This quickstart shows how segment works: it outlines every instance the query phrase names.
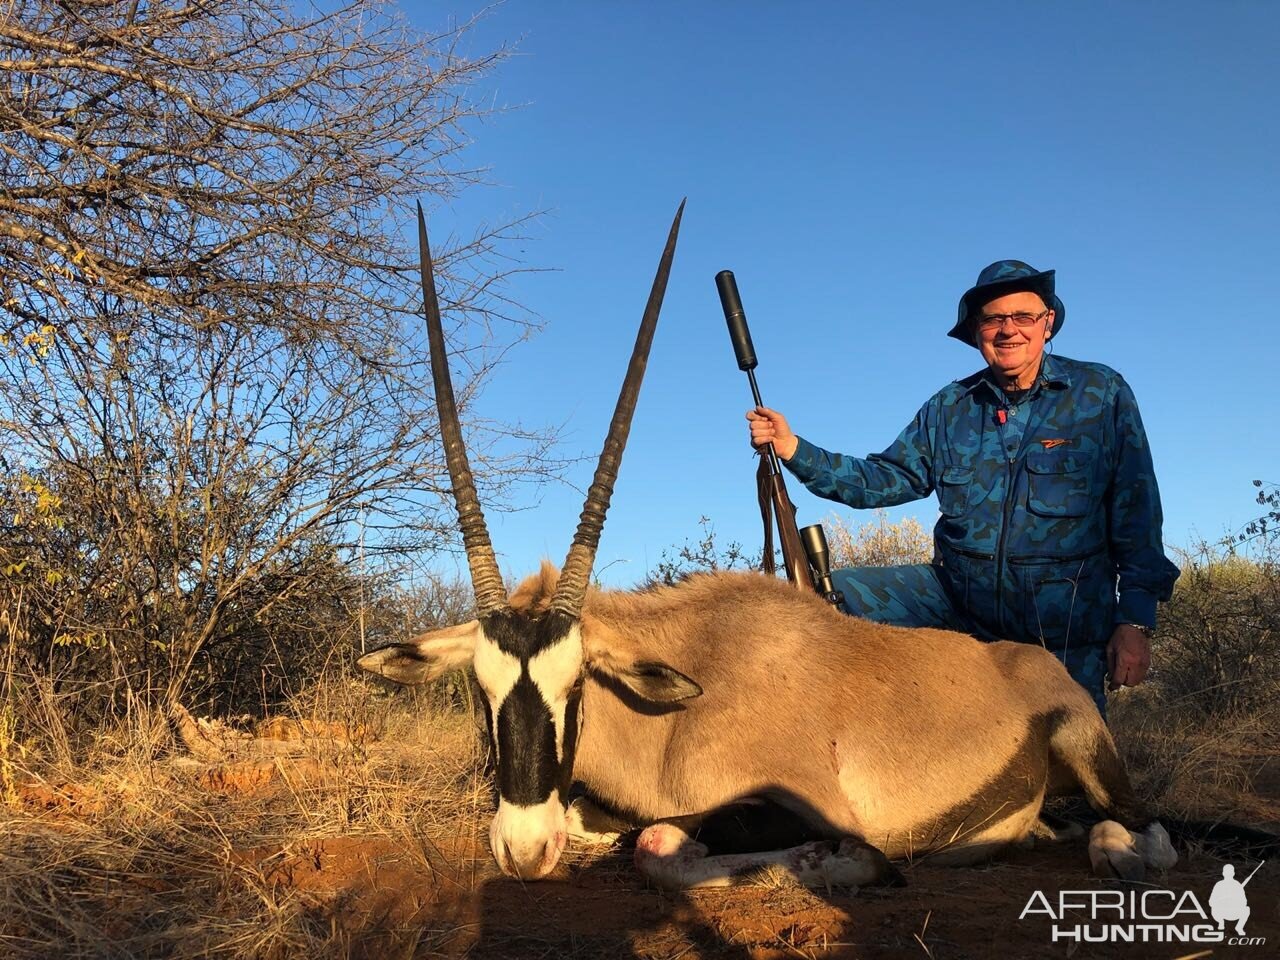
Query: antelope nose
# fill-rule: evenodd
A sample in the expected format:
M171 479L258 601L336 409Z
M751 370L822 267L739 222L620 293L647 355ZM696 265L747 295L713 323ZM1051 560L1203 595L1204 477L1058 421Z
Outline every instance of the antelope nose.
M564 848L567 836L564 810L554 792L548 800L536 805L517 805L501 800L490 829L491 849L500 868L508 875L530 880L544 876L554 868Z
M494 851L499 867L506 875L527 880L538 879L550 872L556 866L564 847L564 834L559 834L542 843L535 841L527 845L513 845L502 839L498 839Z

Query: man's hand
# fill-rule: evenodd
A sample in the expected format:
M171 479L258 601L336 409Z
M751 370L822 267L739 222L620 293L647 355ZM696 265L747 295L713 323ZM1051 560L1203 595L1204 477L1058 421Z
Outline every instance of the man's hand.
M1150 664L1150 640L1139 628L1128 624L1120 624L1115 627L1107 648L1108 667L1111 678L1109 689L1116 690L1123 686L1137 686L1145 680Z
M798 447L798 438L792 431L783 415L773 410L761 406L745 413L750 424L751 444L758 449L771 442L777 454L784 461L792 459Z

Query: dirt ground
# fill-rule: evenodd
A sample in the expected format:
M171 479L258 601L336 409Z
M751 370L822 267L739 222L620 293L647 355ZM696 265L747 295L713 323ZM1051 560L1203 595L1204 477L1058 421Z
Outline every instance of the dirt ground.
M1019 850L979 868L945 868L922 861L902 865L907 887L809 892L780 877L732 889L673 894L646 888L625 849L569 852L550 879L525 884L499 876L487 849L487 789L464 759L409 780L423 756L401 750L391 762L374 750L344 766L317 755L207 763L175 775L180 789L90 785L23 784L0 855L13 879L2 893L15 901L9 918L0 918L0 956L189 956L411 958L818 958L1175 958L1280 956L1280 859L1262 865L1248 886L1248 935L1266 943L1247 946L1174 942L1099 944L1055 940L1044 912L1019 919L1036 890L1056 905L1059 891L1190 890L1204 908L1226 861L1244 878L1259 860L1247 851L1190 843L1176 869L1143 888L1093 878L1082 841ZM1221 816L1280 833L1280 760L1269 747L1242 748L1236 760L1243 777L1206 788L1204 798ZM102 853L76 836L102 838L128 820L170 825L157 834L135 827L117 832L128 855ZM79 911L75 927L62 915L73 907ZM1088 922L1083 908L1068 923ZM25 855L25 876L13 866Z
M623 852L563 865L551 879L525 884L499 877L480 838L427 844L409 852L388 842L335 837L292 849L244 851L239 855L265 869L272 881L306 893L318 907L348 925L357 956L385 956L724 958L823 957L948 958L1272 956L1280 939L1280 863L1270 873L1264 865L1247 889L1254 908L1247 929L1249 937L1264 937L1271 946L1230 948L1179 944L1072 945L1052 942L1049 917L1017 919L1034 891L1041 890L1052 900L1059 890L1124 889L1092 878L1080 844L1019 851L985 867L961 869L908 864L906 888L813 892L785 883L673 894L644 888ZM1221 859L1199 850L1161 880L1173 891L1191 890L1205 907L1213 884L1221 875ZM1237 864L1241 880L1254 864L1243 860Z

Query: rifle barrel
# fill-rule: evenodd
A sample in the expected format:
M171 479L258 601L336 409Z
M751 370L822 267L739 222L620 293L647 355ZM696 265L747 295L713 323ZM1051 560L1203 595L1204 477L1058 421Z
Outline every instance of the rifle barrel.
M1242 889L1250 881L1260 868L1266 861L1264 860L1259 863L1245 880L1241 883Z

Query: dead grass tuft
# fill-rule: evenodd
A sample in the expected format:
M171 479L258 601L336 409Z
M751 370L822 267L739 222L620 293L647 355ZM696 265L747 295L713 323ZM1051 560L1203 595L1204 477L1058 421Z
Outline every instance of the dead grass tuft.
M457 711L420 713L414 698L358 700L347 684L297 702L294 714L257 728L284 740L256 738L232 725L179 716L175 721L140 710L87 743L19 751L12 736L0 746L12 791L0 806L0 828L7 839L0 863L0 955L14 958L171 956L245 958L409 956L458 930L461 920L432 925L425 914L405 914L386 893L447 870L454 890L469 891L487 866L487 852L476 843L492 803L473 720ZM302 878L301 865L316 864L305 883L286 883L283 868ZM346 909L352 896L363 898L360 910ZM451 911L432 904L430 912L449 917ZM76 764L59 761L80 754Z

